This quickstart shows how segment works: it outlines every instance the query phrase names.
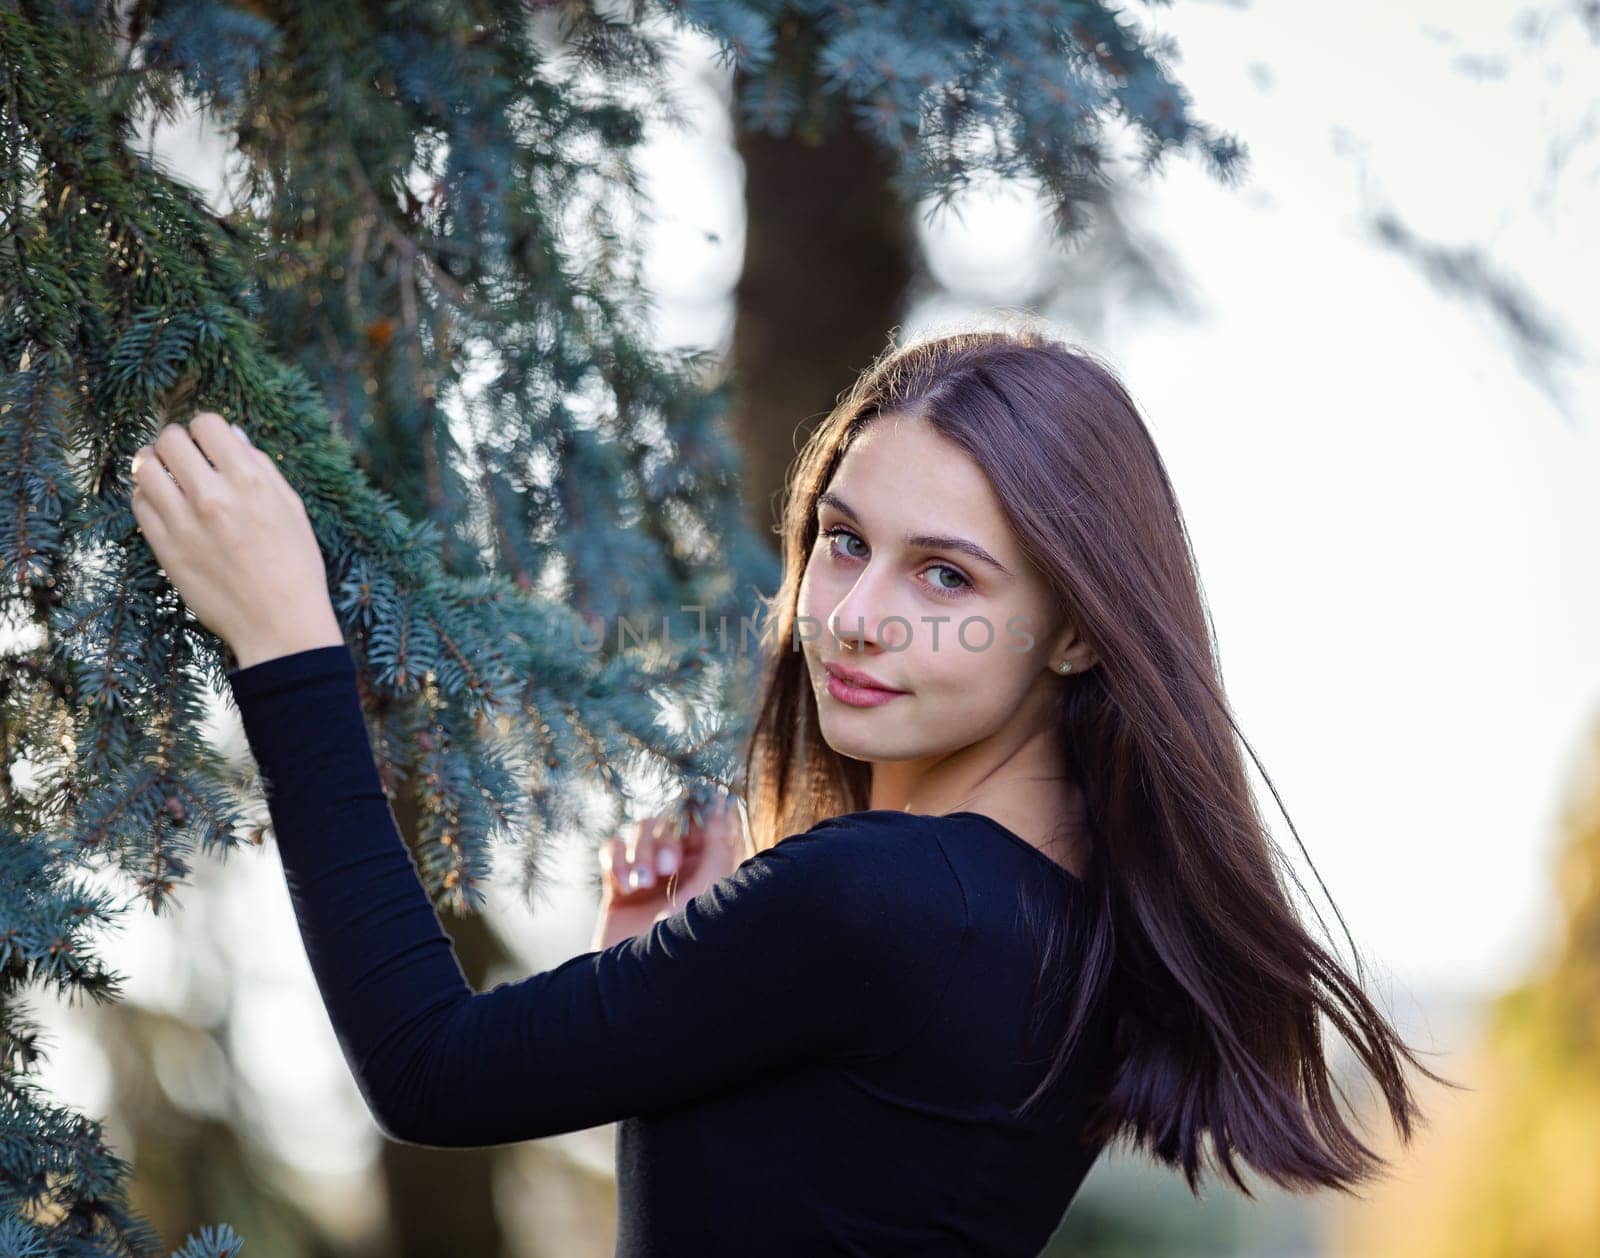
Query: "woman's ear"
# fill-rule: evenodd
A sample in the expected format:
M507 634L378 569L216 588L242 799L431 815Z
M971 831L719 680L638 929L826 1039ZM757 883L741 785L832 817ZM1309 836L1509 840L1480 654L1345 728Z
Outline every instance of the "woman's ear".
M1054 641L1048 659L1048 666L1052 672L1069 675L1086 671L1098 661L1092 649L1077 634L1075 627L1070 624L1065 625Z

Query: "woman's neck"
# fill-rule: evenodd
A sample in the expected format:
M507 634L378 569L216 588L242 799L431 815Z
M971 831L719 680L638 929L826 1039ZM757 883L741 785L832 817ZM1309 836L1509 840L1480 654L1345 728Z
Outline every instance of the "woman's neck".
M1082 787L1063 771L1064 757L1050 732L1043 731L1003 754L980 756L976 746L930 766L907 762L874 763L869 806L934 816L969 810L990 816L1059 862L1076 869L1082 866L1084 810Z

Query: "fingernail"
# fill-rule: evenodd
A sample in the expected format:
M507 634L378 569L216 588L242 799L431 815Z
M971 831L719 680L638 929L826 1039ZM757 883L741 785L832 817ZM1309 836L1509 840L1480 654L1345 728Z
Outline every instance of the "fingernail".
M659 849L657 853L656 862L658 872L664 876L671 875L678 867L678 855L675 849L669 847Z
M230 425L243 442L248 446L252 444L242 428L237 424Z
M636 865L629 871L627 879L627 886L630 891L653 885L654 875L648 867L641 865Z

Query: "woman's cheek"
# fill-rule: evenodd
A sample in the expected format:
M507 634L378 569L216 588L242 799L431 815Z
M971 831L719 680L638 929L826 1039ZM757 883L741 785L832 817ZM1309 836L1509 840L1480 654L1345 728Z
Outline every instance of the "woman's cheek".
M809 565L800 584L796 606L797 623L795 633L799 643L809 649L814 650L818 641L826 631L824 615L819 609L816 585Z
M832 657L835 652L831 636L830 622L836 608L848 593L848 584L833 577L824 569L818 570L814 564L808 566L798 592L796 607L797 623L795 632L797 637L810 651Z

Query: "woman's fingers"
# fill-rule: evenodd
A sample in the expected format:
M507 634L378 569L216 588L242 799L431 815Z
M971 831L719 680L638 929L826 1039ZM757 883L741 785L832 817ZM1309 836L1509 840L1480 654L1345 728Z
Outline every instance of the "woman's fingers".
M133 455L131 475L134 493L139 496L146 508L168 529L174 521L182 522L183 493L155 448L146 444Z
M602 874L614 884L618 884L624 871L625 855L622 840L616 836L610 836L603 840L596 851Z
M210 469L228 472L255 466L253 447L240 429L217 413L201 411L188 422L187 428L177 425Z
M152 445L194 510L200 510L217 496L219 473L197 443L188 426L173 421L163 426ZM221 417L211 413L201 413L195 422L203 418L209 423L225 424Z
M653 886L656 877L654 866L656 818L647 818L637 823L631 830L627 853L628 867L623 883L628 891L643 890Z
M644 887L651 886L670 877L682 868L683 862L680 836L672 822L666 817L651 817L642 824L640 842L635 864Z
M141 533L155 554L164 553L169 544L166 529L158 509L153 505L150 495L144 491L143 486L136 482L130 497L130 507Z
M602 868L610 874L618 894L627 894L649 891L681 870L684 862L681 841L666 818L651 817L631 825L625 832L625 837L611 837L599 848Z
M616 896L626 896L638 889L638 879L632 877L633 865L628 856L627 840L620 836L612 836L603 841L598 852L601 868L608 880L611 893Z
M199 412L189 425L166 423L154 441L133 454L131 474L134 515L166 577L196 618L229 645L241 666L308 647L341 641L342 630L333 608L322 549L302 503L290 501L264 477L270 458L238 438L238 431L216 412Z

